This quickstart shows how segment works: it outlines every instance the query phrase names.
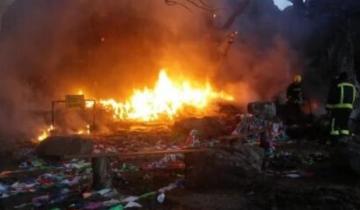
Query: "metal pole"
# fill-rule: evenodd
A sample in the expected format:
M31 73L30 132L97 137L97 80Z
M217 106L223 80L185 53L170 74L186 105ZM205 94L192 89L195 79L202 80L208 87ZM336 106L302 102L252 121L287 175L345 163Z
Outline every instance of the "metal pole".
M93 126L92 130L95 129L95 125L96 113L96 102L94 99L93 113L93 119L92 128Z
M52 100L51 109L51 125L54 126L55 124L55 103L57 102L53 101Z

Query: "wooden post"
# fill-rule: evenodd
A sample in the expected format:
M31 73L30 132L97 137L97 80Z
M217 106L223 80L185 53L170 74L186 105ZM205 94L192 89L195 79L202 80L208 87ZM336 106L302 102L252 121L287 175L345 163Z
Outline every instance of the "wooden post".
M112 184L111 174L111 170L109 158L104 156L102 157L93 157L92 160L93 180L93 189L98 190L106 188L111 188Z

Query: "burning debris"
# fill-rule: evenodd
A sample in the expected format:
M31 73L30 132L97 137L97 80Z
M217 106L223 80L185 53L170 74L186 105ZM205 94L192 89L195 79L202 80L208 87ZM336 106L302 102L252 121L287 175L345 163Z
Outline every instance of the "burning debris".
M50 125L47 129L43 130L39 136L37 138L38 141L40 142L44 140L49 137L51 133L54 129L54 126L52 125Z
M134 90L134 93L127 102L122 103L111 99L106 100L100 99L100 104L113 113L113 117L118 120L154 121L161 119L168 119L172 120L177 116L181 115L181 111L185 111L187 107L192 108L192 114L198 113L205 116L208 107L216 101L222 100L229 101L233 101L235 97L223 92L216 92L209 83L202 87L195 88L192 83L186 80L178 82L173 80L168 77L166 70L162 69L159 74L158 81L153 89Z
M160 70L159 77L154 89L145 88L142 90L134 90L133 94L127 102L119 102L114 99L107 99L85 100L83 91L79 91L77 95L67 95L65 101L53 101L52 120L52 124L41 132L37 138L38 141L42 141L54 133L56 128L54 116L56 111L54 108L56 102L65 102L66 106L71 108L94 109L97 104L97 109L102 109L111 115L113 121L153 122L171 123L180 117L203 116L214 114L216 103L225 101L229 102L235 100L233 96L222 91L216 92L209 83L202 87L195 87L189 80L179 81L170 80L165 70ZM82 129L73 130L72 134L83 135L91 135L91 125L87 123L86 128Z

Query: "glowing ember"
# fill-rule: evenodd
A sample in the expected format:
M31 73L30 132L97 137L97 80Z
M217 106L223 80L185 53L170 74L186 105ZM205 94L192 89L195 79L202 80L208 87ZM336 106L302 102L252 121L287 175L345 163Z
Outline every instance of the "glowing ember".
M90 125L89 124L85 126L87 127L84 129L79 130L75 133L79 135L85 135L83 134L90 135L91 131L90 130Z
M85 101L85 107L87 108L91 108L95 105L95 101Z
M48 137L50 136L51 132L52 131L54 130L54 126L52 125L42 131L38 137L37 138L38 141L40 142L44 140Z
M100 100L100 104L108 110L112 111L114 119L127 119L143 121L151 121L156 120L162 117L166 117L169 119L173 119L179 111L183 110L186 107L190 107L194 108L198 111L205 111L205 108L212 102L216 100L233 100L233 97L223 92L216 92L208 83L204 86L199 88L193 86L189 81L173 82L168 76L165 70L160 70L159 77L157 83L153 89L144 88L143 90L135 90L133 94L127 102L119 102L113 99Z

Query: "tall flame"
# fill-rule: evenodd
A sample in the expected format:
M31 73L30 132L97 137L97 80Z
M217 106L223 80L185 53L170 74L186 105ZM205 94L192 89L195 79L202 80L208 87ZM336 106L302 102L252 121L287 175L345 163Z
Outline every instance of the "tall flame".
M168 77L166 70L162 69L159 74L158 81L153 89L144 88L143 90L135 90L134 93L129 100L123 103L115 100L114 99L100 100L100 104L108 110L112 111L114 119L127 119L143 121L150 121L157 120L164 116L170 119L173 119L179 111L186 107L192 107L198 110L202 110L206 108L210 102L221 99L222 100L233 100L233 97L223 92L216 92L209 83L200 88L194 87L189 81L175 82Z
M114 120L132 120L145 122L154 121L161 119L174 119L182 111L189 107L193 109L190 110L202 114L207 113L209 104L215 101L220 100L231 101L235 99L232 96L224 92L216 92L209 83L207 83L201 87L193 85L190 81L184 80L185 81L172 80L167 74L166 70L162 69L159 74L158 79L153 89L145 88L141 90L140 89L136 89L131 97L127 101L123 102L116 101L115 99L98 100L100 106L111 113L112 113ZM54 129L52 125L41 131L37 138L39 142L44 140L49 137ZM72 134L80 135L91 135L90 125L87 125L86 128L79 129ZM85 108L91 108L95 106L95 101L87 100L85 104ZM76 93L84 96L84 91L80 90Z

